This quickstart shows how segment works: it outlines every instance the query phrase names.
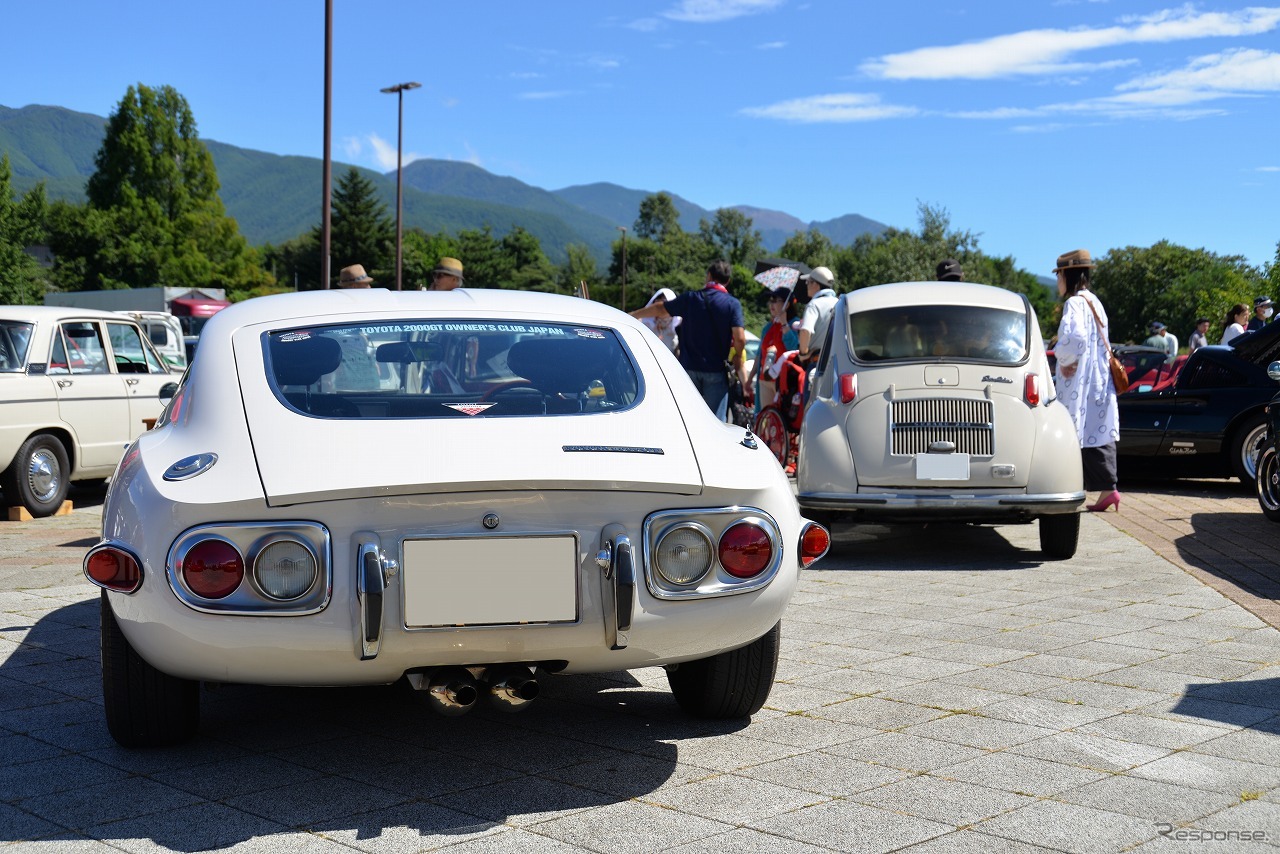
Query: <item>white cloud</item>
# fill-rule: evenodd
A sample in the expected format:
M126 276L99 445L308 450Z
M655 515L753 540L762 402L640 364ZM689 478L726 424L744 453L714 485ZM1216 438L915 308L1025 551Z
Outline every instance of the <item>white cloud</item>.
M783 49L787 47L788 43L784 41L776 41L758 45L756 49L763 50L772 50Z
M653 32L661 28L664 22L657 18L648 17L634 20L627 25L628 28L641 32Z
M796 123L843 123L907 117L918 114L918 108L883 104L877 95L852 93L842 93L813 96L786 101L767 106L744 108L739 113L752 117L778 120Z
M1264 166L1260 167L1257 167L1256 171L1263 172L1280 172L1280 166Z
M1198 12L1189 5L1140 18L1127 19L1115 26L1101 28L1045 29L1024 31L958 45L923 48L879 57L863 64L860 70L873 77L898 80L923 79L985 79L1017 75L1041 75L1059 73L1070 56L1085 51L1131 44L1167 42L1199 38L1255 35L1272 31L1280 24L1280 7L1254 7L1235 12Z
M395 145L384 140L376 134L369 134L366 138L372 151L374 162L383 172L393 170L397 167L397 151ZM422 155L410 152L404 152L401 159L404 166L418 159L422 159Z
M358 160L363 150L363 145L361 139L357 137L344 137L341 141L341 147L346 159L351 160Z
M769 11L781 5L784 0L681 0L676 6L662 13L663 18L690 23L713 23Z
M1221 53L1194 58L1182 70L1139 77L1117 87L1119 91L1177 92L1214 94L1219 93L1272 92L1280 91L1280 54L1251 49L1237 49Z
M520 93L517 97L523 100L548 100L561 98L570 96L575 93L569 90L555 90L551 91L541 91Z

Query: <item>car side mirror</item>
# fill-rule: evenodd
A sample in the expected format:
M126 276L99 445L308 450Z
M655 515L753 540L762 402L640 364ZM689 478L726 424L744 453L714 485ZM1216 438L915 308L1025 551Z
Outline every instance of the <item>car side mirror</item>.
M1276 381L1280 381L1280 360L1270 363L1267 369L1267 373L1270 378Z
M168 401L174 397L178 390L178 384L175 382L167 382L159 389L158 398L162 401Z

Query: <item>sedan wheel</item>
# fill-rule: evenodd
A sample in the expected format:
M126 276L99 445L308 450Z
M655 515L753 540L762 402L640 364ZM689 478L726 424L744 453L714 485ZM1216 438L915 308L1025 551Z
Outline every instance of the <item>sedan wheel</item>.
M1266 518L1274 522L1280 522L1280 467L1277 463L1277 452L1274 444L1267 444L1258 459L1256 485L1259 504Z
M7 472L3 485L8 501L12 504L20 503L35 517L50 516L60 508L68 492L70 468L65 448L56 438L47 434L38 434L29 438L20 448Z

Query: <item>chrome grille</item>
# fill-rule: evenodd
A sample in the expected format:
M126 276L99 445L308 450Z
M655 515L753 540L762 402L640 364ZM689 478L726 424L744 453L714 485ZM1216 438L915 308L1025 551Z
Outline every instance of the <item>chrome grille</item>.
M993 404L988 400L939 398L931 399L896 400L891 403L891 417L892 455L911 455L928 452L931 442L942 441L954 443L956 452L979 456L992 456L994 443Z

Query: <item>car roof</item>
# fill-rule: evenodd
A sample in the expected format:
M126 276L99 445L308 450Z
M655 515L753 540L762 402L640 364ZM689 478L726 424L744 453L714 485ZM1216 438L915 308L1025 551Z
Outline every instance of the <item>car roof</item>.
M39 306L9 305L0 307L0 320L14 320L28 322L55 322L67 319L90 319L99 320L106 319L128 323L131 319L117 312L93 309L61 306Z
M446 316L451 313L469 316L490 316L570 322L607 326L639 325L639 321L605 304L578 297L519 290L457 288L452 291L396 291L380 288L305 291L252 298L232 305L211 317L202 334L206 335L226 327L279 322L293 327L322 322L338 322L363 316L410 316L421 313L433 316Z
M854 290L845 296L849 313L910 305L940 305L979 306L1021 312L1025 311L1024 295L1006 289L978 283L966 282L902 282L878 285Z

